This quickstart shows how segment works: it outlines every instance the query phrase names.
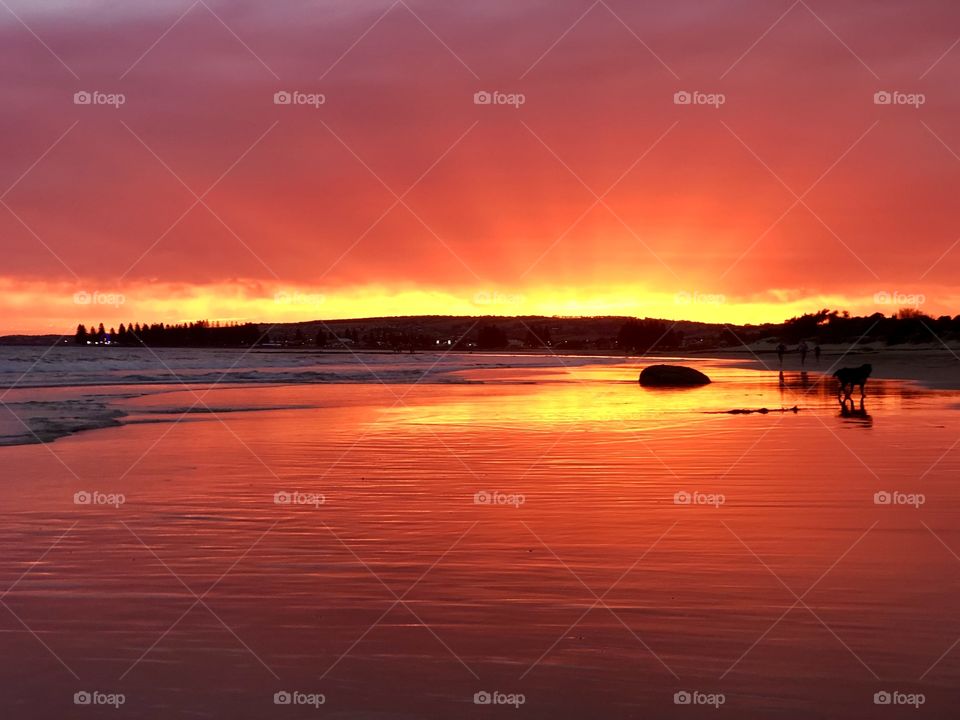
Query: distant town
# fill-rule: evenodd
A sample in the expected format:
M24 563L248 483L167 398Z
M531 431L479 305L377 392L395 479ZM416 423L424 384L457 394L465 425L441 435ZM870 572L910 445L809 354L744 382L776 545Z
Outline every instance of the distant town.
M619 317L488 317L426 316L277 323L222 323L203 320L189 323L132 323L111 327L80 324L73 333L59 338L60 343L84 346L258 348L407 352L437 350L485 350L641 353L655 351L684 351L751 346L761 342L795 344L803 341L820 344L873 343L892 345L960 342L960 316L931 317L913 309L901 309L889 317L880 313L856 318L842 311L824 309L779 323L743 325ZM54 336L10 336L0 339L1 344L51 344L59 340Z

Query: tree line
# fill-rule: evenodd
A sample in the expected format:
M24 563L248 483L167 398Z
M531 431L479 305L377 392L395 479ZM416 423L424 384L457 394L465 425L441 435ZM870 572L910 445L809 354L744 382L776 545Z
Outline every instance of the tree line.
M79 345L114 345L130 347L140 346L163 347L232 347L258 345L263 338L257 324L251 323L222 323L202 320L195 322L176 324L153 323L120 324L118 329L105 329L103 322L89 328L82 324L78 325L74 337L75 343Z
M640 356L648 352L735 347L762 341L796 344L803 340L818 343L881 342L888 345L960 340L960 316L932 318L915 309L902 309L889 318L880 313L854 318L848 312L825 309L777 323L741 326L627 318L532 318L525 322L509 318L487 319L475 325L468 319L451 318L446 327L430 327L428 323L413 325L417 318L350 324L333 321L318 328L316 323L269 327L252 323L222 323L204 320L183 324L143 323L121 324L118 329L106 329L103 324L76 327L75 342L80 345L150 346L162 347L245 347L256 346L345 350L354 349L402 352L420 350L493 350L514 349L619 352Z
M792 318L783 323L776 332L780 340L789 343L796 343L802 340L810 340L821 343L880 342L888 346L910 343L936 343L940 341L960 339L960 315L953 317L945 315L934 318L915 308L902 308L890 317L877 312L868 316L851 316L849 312L826 309ZM763 326L742 336L748 342L771 334Z

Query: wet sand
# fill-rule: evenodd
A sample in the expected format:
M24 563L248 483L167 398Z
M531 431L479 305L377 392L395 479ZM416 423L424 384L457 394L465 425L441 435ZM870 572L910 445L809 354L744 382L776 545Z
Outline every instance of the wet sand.
M461 370L458 382L439 384L240 385L142 394L127 386L111 404L125 412L124 425L67 436L52 443L0 448L0 500L7 512L0 539L1 608L0 703L18 717L57 718L79 714L72 695L84 690L124 694L123 708L79 708L94 717L201 717L476 718L502 714L539 718L755 717L798 718L952 717L960 694L960 602L960 511L957 394L894 381L871 382L863 413L841 416L832 387L789 369L784 376L739 367L739 362L697 361L717 382L682 392L639 388L634 364ZM874 705L875 692L924 693L923 709ZM274 705L277 691L324 694L322 707ZM475 705L476 692L523 694L522 707ZM677 692L723 694L722 707L675 704ZM794 406L798 414L726 415L714 410ZM107 504L74 504L77 493L94 493ZM201 396L212 411L184 413ZM892 504L875 504L877 493L897 493Z

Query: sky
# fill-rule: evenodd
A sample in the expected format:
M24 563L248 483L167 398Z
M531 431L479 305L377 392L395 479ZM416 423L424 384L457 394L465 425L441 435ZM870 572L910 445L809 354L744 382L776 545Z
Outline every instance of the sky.
M741 323L775 321L828 306L862 314L914 306L934 316L960 314L960 210L955 190L960 174L960 5L940 1L754 0L553 0L462 2L411 0L247 1L2 0L0 12L0 333L70 333L78 322L282 321L413 314L628 315Z

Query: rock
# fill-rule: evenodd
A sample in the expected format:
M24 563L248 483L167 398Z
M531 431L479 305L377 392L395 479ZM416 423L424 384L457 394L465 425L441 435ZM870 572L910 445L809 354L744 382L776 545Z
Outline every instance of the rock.
M708 384L712 381L704 374L695 369L683 366L662 364L645 367L641 372L639 378L639 383L644 386L663 387L682 387Z

